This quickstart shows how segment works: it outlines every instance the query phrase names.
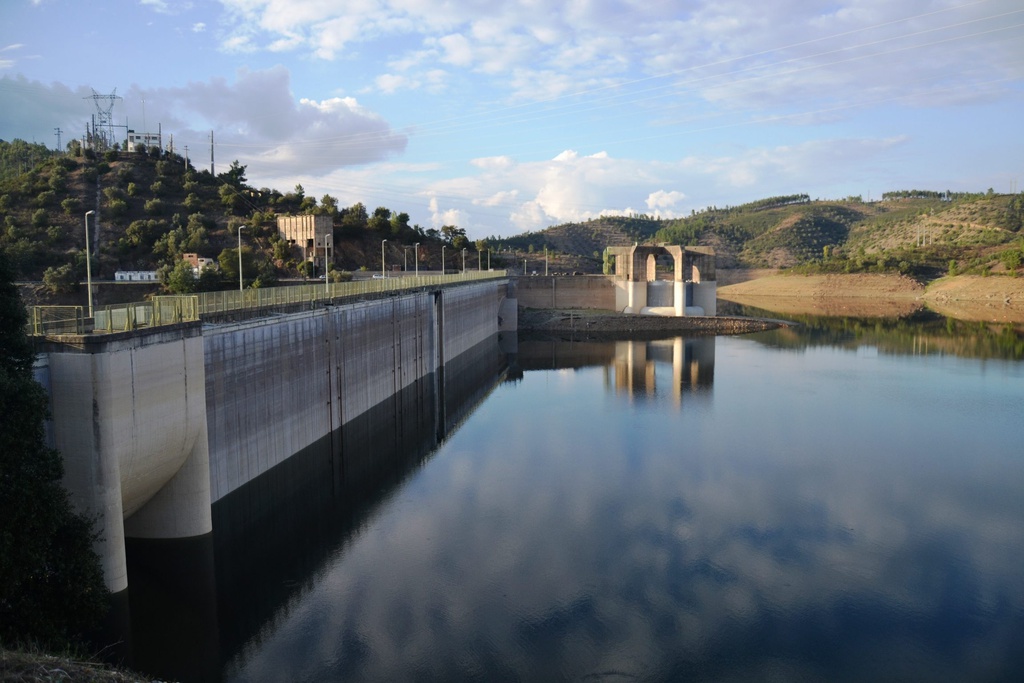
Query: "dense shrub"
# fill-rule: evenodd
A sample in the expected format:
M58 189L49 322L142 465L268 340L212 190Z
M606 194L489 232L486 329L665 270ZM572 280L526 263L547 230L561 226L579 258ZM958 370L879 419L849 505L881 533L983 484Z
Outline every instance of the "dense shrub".
M44 427L48 401L44 389L31 377L35 353L24 332L26 314L12 281L13 273L0 250L0 415L0 443L5 444L0 450L0 519L0 643L6 645L31 644L60 648L82 641L86 633L97 625L107 606L107 592L104 586L100 564L92 546L94 535L90 522L73 511L62 484L63 464L59 453L45 446Z

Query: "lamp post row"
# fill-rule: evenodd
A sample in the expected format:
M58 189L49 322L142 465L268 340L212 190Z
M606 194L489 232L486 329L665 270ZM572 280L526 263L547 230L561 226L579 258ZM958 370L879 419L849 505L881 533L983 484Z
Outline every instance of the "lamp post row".
M385 245L389 239L381 239L381 273L382 277L386 277ZM414 259L415 275L418 276L419 264L418 250L420 243L418 242L413 244L414 252ZM441 274L444 275L446 269L445 262L446 245L442 244L441 255ZM466 270L466 256L467 248L462 248L462 270L464 274ZM403 256L403 270L407 272L407 246L405 246ZM489 271L491 267L490 256L490 250L488 250L487 258L488 262ZM482 258L478 258L478 268L482 270ZM325 245L325 255L326 253L326 243Z
M85 230L88 306L89 319L93 317L93 300L91 282L91 255L89 225L89 217L96 214L94 210L89 210L84 215ZM237 238L238 246L239 292L244 291L244 280L241 237L244 226L238 226ZM328 267L329 251L328 241L325 235L324 241L325 255L324 267L325 293L329 293ZM382 263L382 276L386 277L385 254L385 245L388 240L384 238L381 243ZM414 243L415 271L418 277L418 249L420 242ZM444 274L444 254L445 246L442 244L442 274ZM463 271L465 271L465 255L466 249L463 249Z

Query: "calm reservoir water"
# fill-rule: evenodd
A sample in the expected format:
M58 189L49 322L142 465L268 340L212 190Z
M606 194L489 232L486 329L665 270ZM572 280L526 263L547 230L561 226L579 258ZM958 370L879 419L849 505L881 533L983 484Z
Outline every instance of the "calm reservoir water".
M804 327L747 336L612 343L520 341L516 355L501 354L496 342L445 380L453 386L443 398L409 396L334 441L215 506L214 538L188 544L134 543L131 547L131 660L144 671L188 681L380 681L425 680L731 681L1020 680L1024 667L1024 337L1020 332L921 316L897 321L804 319Z

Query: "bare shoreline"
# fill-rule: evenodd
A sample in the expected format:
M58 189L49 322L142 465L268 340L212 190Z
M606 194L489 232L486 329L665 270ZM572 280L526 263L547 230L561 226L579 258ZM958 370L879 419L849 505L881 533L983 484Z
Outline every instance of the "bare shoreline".
M718 296L724 300L791 315L806 314L889 317L906 315L925 308L946 316L970 321L1005 323L1024 323L1024 278L997 276L960 276L940 278L925 286L905 276L876 274L796 275L771 274L723 286L718 289Z
M570 337L577 339L611 340L616 339L652 339L681 334L687 336L699 336L741 334L778 328L788 325L787 321L760 318L729 316L707 317L698 316L682 317L648 316L616 313L609 311L588 310L520 309L518 324L520 332L542 336Z

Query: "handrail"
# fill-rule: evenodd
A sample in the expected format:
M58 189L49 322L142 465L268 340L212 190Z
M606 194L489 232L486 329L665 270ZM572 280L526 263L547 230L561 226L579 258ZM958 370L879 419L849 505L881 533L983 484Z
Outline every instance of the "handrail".
M95 308L93 319L85 318L81 306L33 306L26 330L28 335L111 333L199 320L205 315L309 304L341 298L363 296L410 289L507 277L507 271L471 271L450 275L397 276L347 282L208 292L183 295L159 295L150 301L107 305Z

